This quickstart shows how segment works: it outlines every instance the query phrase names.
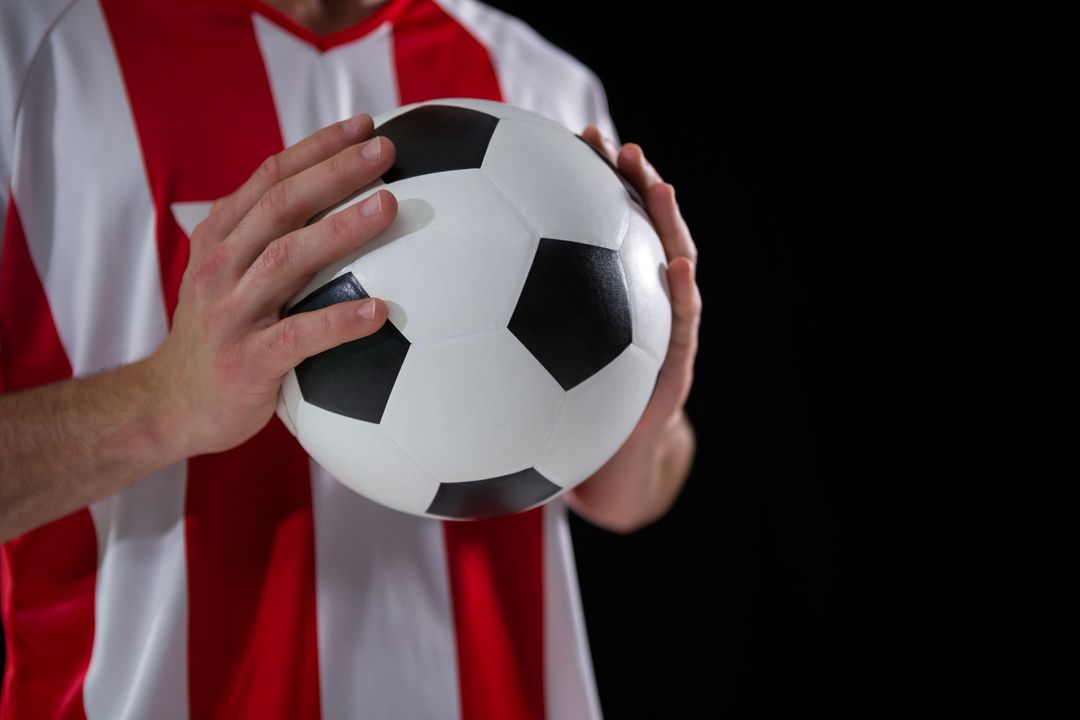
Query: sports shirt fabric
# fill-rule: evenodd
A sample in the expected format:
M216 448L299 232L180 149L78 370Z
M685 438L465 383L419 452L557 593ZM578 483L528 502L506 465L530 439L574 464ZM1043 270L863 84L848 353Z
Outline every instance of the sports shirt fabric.
M275 417L254 438L233 450L179 462L91 506L0 546L0 596L7 648L0 718L336 718L591 719L600 717L564 502L559 498L529 512L472 523L411 517L370 502L324 474ZM596 73L517 18L477 0L390 0L351 28L320 37L259 0L4 0L0 13L0 391L13 391L115 367L148 356L167 335L188 253L187 235L216 198L233 191L267 157L325 125L361 111L375 115L403 104L445 96L503 100L548 116L578 133L590 122L618 141Z

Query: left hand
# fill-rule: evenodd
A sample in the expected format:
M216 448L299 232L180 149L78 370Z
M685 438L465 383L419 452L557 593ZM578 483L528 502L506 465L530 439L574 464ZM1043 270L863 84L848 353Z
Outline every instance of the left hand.
M670 436L681 434L685 437L677 445L686 446L685 433L693 434L685 415L684 406L692 384L702 306L701 294L695 279L698 251L676 201L674 187L662 179L637 143L625 143L619 149L591 123L582 133L583 138L606 156L639 192L662 243L667 259L667 273L673 317L668 351L660 371L656 388L637 425L616 454L591 477L571 491L568 503L577 510L593 488L618 483L628 490L635 478L642 487L641 502L665 506L674 500L678 488L656 487L665 483L680 486L685 474L667 468L669 475L680 475L676 478L665 478L664 464L680 465L677 459L657 457L672 444ZM656 516L658 508L642 508L643 513ZM640 477L644 472L651 477Z

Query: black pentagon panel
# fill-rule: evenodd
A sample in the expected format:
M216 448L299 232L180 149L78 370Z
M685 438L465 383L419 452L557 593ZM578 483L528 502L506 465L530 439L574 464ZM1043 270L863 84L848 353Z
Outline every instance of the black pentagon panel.
M613 164L608 157L585 139L579 134L574 135L593 151L615 174L633 200L644 210L648 212L643 199L637 190L621 171Z
M499 118L472 109L442 105L425 105L399 115L375 128L374 135L386 136L394 143L396 152L395 163L382 176L386 183L425 174L480 167Z
M508 328L567 391L600 370L619 355L632 341L631 309L623 268L617 251L587 244L542 238Z
M373 423L380 421L397 377L411 344L388 319L377 332L369 336L350 341L306 359L296 367L298 383L305 401L333 413ZM317 310L336 303L367 298L367 294L353 274L346 273L312 292L288 311L287 315Z
M444 517L460 519L482 519L510 513L541 502L559 492L561 488L548 480L532 467L509 475L477 481L441 484L427 512Z

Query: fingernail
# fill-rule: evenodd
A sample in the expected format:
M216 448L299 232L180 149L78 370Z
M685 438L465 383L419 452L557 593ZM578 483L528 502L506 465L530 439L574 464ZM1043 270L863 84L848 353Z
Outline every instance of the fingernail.
M381 192L377 191L375 193L361 202L360 210L362 215L367 216L373 216L377 214L381 211Z
M602 137L603 144L613 155L617 155L618 149L612 141L606 137Z
M360 318L370 321L374 319L376 312L376 305L375 300L370 298L360 303L357 307L357 313Z
M377 161L381 155L381 142L379 137L374 137L364 143L361 152L363 157L370 161Z
M343 121L342 125L346 132L351 135L356 135L360 132L363 122L364 113L360 113Z

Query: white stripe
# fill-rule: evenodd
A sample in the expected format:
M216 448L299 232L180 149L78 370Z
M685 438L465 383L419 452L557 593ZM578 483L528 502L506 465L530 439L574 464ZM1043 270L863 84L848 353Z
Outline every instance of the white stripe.
M375 115L398 106L400 102L394 73L391 24L384 23L356 41L323 52L257 13L253 17L256 34L269 77L285 146L292 145L318 129L361 112Z
M457 718L460 705L455 635L441 521L400 513L368 500L341 484L312 462L312 494L316 554L319 663L323 717L333 720L361 716L374 720L397 718Z
M323 712L327 718L350 717L361 707L366 717L446 717L459 711L459 695L453 620L441 522L404 515L367 500L341 485L313 463L313 510L315 529L320 676ZM322 126L360 111L377 115L399 105L388 27L324 54L256 15L256 27L287 146ZM490 50L506 101L544 115L578 132L591 121L618 143L598 79L588 69L516 19L476 2L439 1ZM545 691L549 718L597 720L600 714L564 503L557 497L544 510Z
M154 212L132 118L107 28L98 3L75 2L46 39L30 68L18 123L13 189L22 216L30 252L46 292L59 335L77 377L146 357L165 338L167 326L154 229ZM83 697L87 718L187 717L187 596L183 533L185 467L181 462L91 507L98 539L99 563L96 583L94 644Z
M190 202L175 202L171 204L170 208L178 224L185 233L190 237L196 226L208 216L213 203L208 201L192 201Z
M599 720L601 716L588 640L583 615L575 562L567 516L568 511L562 496L557 496L544 506L545 673L546 712L549 720Z
M434 0L488 49L493 61L504 101L541 114L560 123L575 133L580 133L589 122L597 125L605 135L621 146L618 133L610 116L604 87L595 72L575 57L550 41L521 19L478 0Z
M74 5L46 41L32 66L18 126L13 188L34 263L42 279L58 331L77 377L149 355L165 336L167 327L154 232L154 211L129 107L100 7L92 1Z
M188 608L184 546L184 502L186 487L186 463L179 463L143 480L119 494L94 504L91 509L98 536L100 563L97 578L94 645L90 666L84 685L84 703L88 720L99 718L186 718L188 714L187 653Z
M359 711L365 718L456 718L460 706L456 648L442 522L408 515L375 503L350 490L312 462L312 496L316 559L318 643L322 716L330 719L355 717ZM291 145L319 128L359 112L377 115L399 106L389 23L355 41L323 53L256 13L255 26L286 145Z
M3 246L3 232L8 208L14 150L14 131L16 119L21 107L19 103L28 69L45 36L67 7L78 0L24 0L20 2L9 0L0 4L0 251Z
M506 102L543 115L579 134L589 122L597 124L601 131L619 145L621 141L609 114L602 84L594 72L571 55L549 41L520 19L477 0L435 0L452 16L471 32L487 49L493 60L503 98ZM598 720L601 715L587 635L564 499L556 496L544 508L544 547L545 687L547 716L552 720Z

